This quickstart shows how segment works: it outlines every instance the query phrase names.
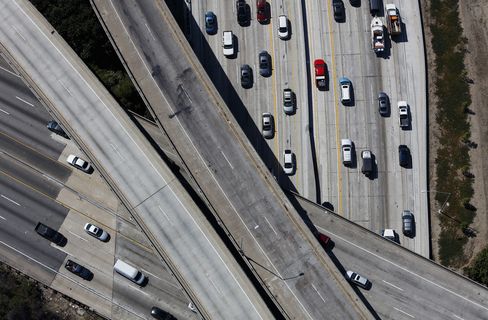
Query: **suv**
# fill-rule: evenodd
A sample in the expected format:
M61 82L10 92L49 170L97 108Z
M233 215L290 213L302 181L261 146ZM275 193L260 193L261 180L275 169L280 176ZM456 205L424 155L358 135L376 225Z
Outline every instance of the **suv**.
M263 113L262 116L262 133L264 138L268 139L272 139L274 136L274 121L273 117L271 113Z
M345 11L344 4L342 0L333 0L332 3L333 8L334 18L337 22L341 22L345 20Z
M263 24L264 23L268 23L269 21L268 13L267 12L267 4L266 0L256 0L257 15L257 19L259 23Z
M286 149L284 152L284 173L287 175L293 175L295 170L295 165L294 156L290 149Z
M296 98L294 93L291 89L287 88L283 90L283 101L284 113L288 115L290 115L294 113L296 106Z
M414 235L414 231L415 227L414 222L414 217L413 213L409 210L404 210L402 213L402 230L404 235L408 237L413 237Z
M288 20L286 16L287 15L280 15L278 18L278 35L280 39L285 40L289 39L289 33Z
M271 76L271 58L268 52L266 51L261 51L259 54L259 69L260 75L264 76L262 77L267 77Z
M223 46L223 52L224 56L229 57L233 57L235 53L234 42L234 36L232 32L233 31L224 31L222 36Z
M388 116L390 112L390 105L389 98L387 94L383 92L380 92L378 95L378 106L380 115L384 117L384 116Z
M241 86L244 88L251 88L253 84L253 78L252 71L251 67L247 64L245 64L241 66L240 72L241 82Z
M93 278L93 274L91 271L84 267L68 259L65 265L65 268L69 271L88 281L92 280Z
M368 279L352 271L347 271L346 274L347 274L347 278L350 282L359 286L365 289L367 289L370 287L370 283Z
M399 164L401 167L408 168L410 164L410 152L409 148L405 145L400 145L398 149L399 151Z
M47 127L49 130L67 139L71 139L69 137L62 128L56 121L52 120L48 122Z
M248 7L245 1L246 0L237 0L236 3L236 11L238 24L241 26L244 26L248 24L249 22Z
M348 78L344 77L343 77L339 79L339 82L341 90L341 101L343 104L344 105L348 105L350 104L352 100L351 95L351 82Z
M40 235L46 239L58 245L58 246L62 246L66 245L67 241L67 240L62 234L51 228L39 222L35 227L35 231Z
M215 34L217 31L217 23L216 16L212 11L208 11L205 15L205 26L207 34Z

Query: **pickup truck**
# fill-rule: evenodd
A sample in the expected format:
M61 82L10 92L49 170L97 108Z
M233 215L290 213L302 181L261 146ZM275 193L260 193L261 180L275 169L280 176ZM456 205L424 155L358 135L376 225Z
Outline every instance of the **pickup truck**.
M408 109L408 105L406 101L400 101L398 102L399 116L399 120L400 126L402 129L406 129L410 126L410 122Z
M317 59L314 61L315 75L315 81L316 85L319 90L325 90L326 86L326 71L327 67L325 61L322 59Z
M40 235L46 239L60 246L64 246L67 242L67 240L62 234L51 228L39 222L35 228L35 231Z

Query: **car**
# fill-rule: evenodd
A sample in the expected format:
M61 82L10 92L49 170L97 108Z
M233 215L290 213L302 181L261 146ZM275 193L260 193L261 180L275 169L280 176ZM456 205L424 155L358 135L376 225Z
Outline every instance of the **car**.
M251 67L247 64L243 64L241 67L240 71L241 79L241 86L244 88L251 88L253 85L253 75Z
M196 313L197 311L197 310L193 303L191 302L189 302L188 306L188 310L189 308L192 312Z
M238 24L241 26L246 26L249 22L249 16L248 7L245 1L246 0L237 0L236 3L236 11Z
M351 271L347 271L346 273L347 275L347 279L352 283L361 287L365 289L367 289L369 288L371 284L368 279L355 272Z
M93 273L88 269L78 264L73 261L68 259L65 265L65 268L69 271L90 282L93 278Z
M361 0L351 0L349 1L352 6L359 6L361 2Z
M212 11L208 11L205 15L205 26L207 34L216 34L217 32L217 20L216 16Z
M262 116L262 134L264 138L268 139L272 139L274 136L274 119L271 113L263 113Z
M396 230L390 229L385 229L381 231L381 235L385 238L389 240L394 242L399 243L399 239L398 234L394 231Z
M39 221L35 228L36 233L48 240L62 247L66 245L67 241L66 237L57 231L46 225L40 222Z
M324 249L327 250L330 244L330 237L319 232L317 232L316 235L317 239Z
M344 4L342 0L333 0L332 3L334 18L337 22L341 22L345 20L345 9Z
M264 50L260 52L258 57L259 59L259 66L260 70L259 71L261 76L266 77L272 76L271 75L271 57L268 52Z
M267 4L266 0L256 0L257 18L258 22L262 24L270 22L269 21L269 16L267 10Z
M161 309L157 307L153 306L151 309L151 316L159 320L176 320L176 319L173 315L168 312Z
M411 157L409 148L405 145L401 145L398 147L399 155L399 164L401 167L408 168L410 164L410 159Z
M339 83L341 91L341 101L344 105L348 105L352 102L351 91L352 84L349 79L345 77L341 77L339 80Z
M390 103L389 98L387 94L383 92L380 92L378 95L378 102L379 114L382 116L388 116L390 112Z
M67 139L71 139L69 137L62 128L56 121L52 120L48 122L47 127L49 130Z
M414 236L415 224L414 217L413 213L409 210L403 210L402 215L402 230L404 235L408 237L412 237Z
M287 40L289 37L289 23L287 18L286 15L280 15L278 18L278 34L279 38L283 40Z
M100 241L107 242L109 239L109 235L107 232L100 228L92 224L88 223L86 223L84 227L84 230L90 235L100 240Z
M325 90L327 82L327 77L326 79L327 73L327 66L324 60L322 59L315 59L314 61L315 77L315 81L316 85L319 90Z
M76 168L88 173L89 172L92 170L90 163L74 155L70 154L67 158L66 160L68 163Z
M353 154L352 141L349 139L341 139L341 143L342 155L343 163L345 166L349 166L352 165L352 158Z
M295 166L294 155L291 150L287 149L285 150L284 151L284 173L287 175L293 175L295 171Z
M288 115L292 115L295 111L296 105L296 98L294 93L291 89L287 88L283 90L283 103L284 113Z
M223 47L223 52L224 56L229 57L234 57L235 55L235 51L234 36L232 31L224 31L222 35Z

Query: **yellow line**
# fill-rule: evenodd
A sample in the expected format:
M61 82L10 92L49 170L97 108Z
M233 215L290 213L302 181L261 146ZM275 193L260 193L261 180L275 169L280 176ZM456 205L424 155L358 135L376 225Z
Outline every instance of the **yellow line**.
M332 8L331 0L328 0L328 6L329 6L327 11L328 15L328 22L330 34L329 37L331 48L331 64L330 70L332 70L332 76L329 82L333 83L334 98L335 116L336 141L337 159L337 170L338 192L338 209L336 212L342 216L343 211L342 194L342 178L341 171L342 167L341 163L339 129L339 117L338 98L337 83L338 79L335 70L335 58L334 41L332 31L331 12L330 8Z

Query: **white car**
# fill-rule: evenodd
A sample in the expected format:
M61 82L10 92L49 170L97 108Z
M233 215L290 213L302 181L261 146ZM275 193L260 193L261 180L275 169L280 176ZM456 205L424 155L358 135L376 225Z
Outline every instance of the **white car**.
M106 242L109 238L109 236L107 232L100 228L96 226L89 223L86 223L84 227L84 230L90 235L104 242Z
M271 113L263 113L262 116L262 134L264 138L268 139L272 139L274 136L274 119Z
M366 278L352 271L347 271L347 277L350 282L355 284L365 289L368 289L370 284L369 280Z
M278 25L279 23L278 30L278 34L279 38L283 40L287 40L289 37L288 19L287 18L285 15L280 15L278 18Z
M286 149L284 152L284 173L287 175L293 175L295 170L295 167L294 156L290 149Z
M342 152L343 164L346 166L350 166L352 163L352 141L349 139L341 139L341 146Z
M89 162L86 161L72 154L67 157L67 162L71 165L85 172L90 172L92 168Z
M385 238L389 240L394 242L399 243L399 239L398 234L394 231L396 230L390 229L384 229L383 231L382 229L381 235Z

